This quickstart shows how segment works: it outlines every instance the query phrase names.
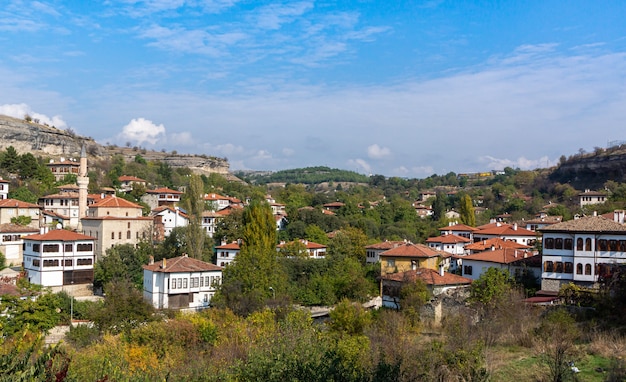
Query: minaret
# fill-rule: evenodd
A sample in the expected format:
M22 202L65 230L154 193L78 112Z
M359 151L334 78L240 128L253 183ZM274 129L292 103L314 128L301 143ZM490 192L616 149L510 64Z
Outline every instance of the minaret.
M79 188L79 231L82 231L81 219L86 216L87 208L87 199L89 179L87 173L87 158L84 143L81 150L79 173L77 177L77 184Z

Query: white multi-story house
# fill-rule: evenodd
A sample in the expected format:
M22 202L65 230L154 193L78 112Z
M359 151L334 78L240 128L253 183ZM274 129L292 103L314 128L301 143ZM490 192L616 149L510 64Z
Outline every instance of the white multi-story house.
M0 200L3 199L7 199L8 197L9 186L9 182L6 180L0 178Z
M431 237L426 240L426 244L431 248L438 251L444 251L451 254L456 255L463 255L465 252L464 246L472 242L469 238L458 236L453 234L449 234L436 237Z
M23 262L23 236L33 235L39 233L38 229L27 226L22 226L14 224L2 224L0 227L0 250L4 255L6 260L6 264L12 266L21 265Z
M626 225L624 225L624 211L619 210L614 213L614 220L599 216L589 216L548 226L541 229L543 236L543 255L542 290L557 292L561 286L572 282L582 286L593 286L599 279L605 270L613 264L626 264Z
M474 227L463 224L456 224L450 223L448 226L439 228L440 234L443 235L454 235L467 238L473 241L473 232L478 231L478 229Z
M143 179L133 176L122 175L118 179L120 182L120 191L127 193L132 191L135 186L139 186L146 187L147 182Z
M385 241L378 243L373 244L365 246L366 254L366 263L376 263L380 261L380 255L381 253L396 247L407 243L407 241L389 241L385 240Z
M141 197L141 201L147 204L152 209L162 206L169 206L173 207L180 202L180 199L183 192L170 189L165 187L152 190L147 190L145 194Z
M174 228L179 227L184 227L188 225L189 221L188 215L181 210L177 207L162 206L164 207L159 207L153 210L152 211L151 215L155 217L159 217L162 230L162 236L165 237L169 236Z
M507 248L497 249L493 248L488 250L463 257L462 262L462 276L475 280L477 279L490 268L496 268L508 271L511 277L519 277L524 275L536 278L538 280L541 276L541 257L530 251Z
M327 246L309 241L304 239L297 240L302 246L302 253L299 254L314 259L320 259L325 258ZM297 242L291 242L287 243L283 242L277 245L277 251L279 251L286 246L292 245Z
M535 232L519 227L516 223L510 224L498 222L479 227L479 230L473 232L473 241L480 241L495 238L500 238L507 241L513 241L522 244L531 246L535 244L538 234Z
M93 268L95 260L94 247L95 238L67 230L52 230L45 234L30 235L23 237L24 245L24 269L28 275L28 279L31 283L48 287L56 287L79 284L88 284L93 282Z
M234 241L230 243L224 243L221 245L215 247L217 253L216 260L216 264L222 267L229 265L233 262L240 251L240 242Z
M604 203L607 199L606 193L596 191L592 191L587 189L583 193L578 194L579 204L581 208L587 205L599 204Z
M143 293L144 299L158 309L198 310L208 308L211 300L222 280L222 268L196 259L190 258L185 255L156 262L152 261L147 265L143 265L144 281L144 289Z

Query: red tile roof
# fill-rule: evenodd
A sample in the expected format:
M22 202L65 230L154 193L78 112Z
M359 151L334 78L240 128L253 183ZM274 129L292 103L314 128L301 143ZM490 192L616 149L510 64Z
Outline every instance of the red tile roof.
M428 243L438 243L447 244L468 243L472 241L470 239L453 234L448 234L450 235L445 235L441 236L428 238L426 241Z
M504 249L489 250L466 256L462 259L467 260L471 260L489 262L497 263L502 264L507 264L527 258L533 257L534 256L532 252L521 250L509 248L502 248Z
M477 228L463 224L456 224L451 226L447 226L439 228L439 231L465 231L469 232L476 231L479 229Z
M240 250L240 246L238 242L236 241L230 243L214 247L217 249L227 249Z
M187 256L178 257L167 259L147 265L143 265L143 269L148 270L153 272L170 273L197 272L206 271L220 271L223 269L216 265L191 258Z
M320 249L327 248L327 246L313 242L301 239L298 241L305 245L306 249ZM286 243L282 243L276 246L279 248L281 248L286 245L295 243L295 241L291 241L293 242Z
M40 207L39 205L26 202L20 200L12 199L4 199L0 200L0 208L35 208L39 209Z
M143 209L140 205L133 203L125 199L113 196L109 196L104 198L97 201L93 204L88 207L93 208L98 208L102 207L115 208L134 208Z
M375 244L368 245L365 247L366 249L387 250L394 248L400 245L403 245L407 243L406 241L389 241L385 240L384 242L375 243Z
M121 182L146 182L146 181L140 178L132 176L123 175L118 178L118 180Z
M90 236L85 235L75 232L62 229L58 229L56 230L51 230L44 234L39 234L31 235L23 237L23 239L33 240L38 241L67 241L90 240L95 240L95 238Z
M518 226L514 226L509 224L501 224L500 226L496 226L479 230L474 232L474 235L487 235L510 236L529 236L536 237L537 233Z
M162 194L160 193L169 194L183 194L183 192L175 190L170 189L166 187L162 187L164 188L159 188L151 190L147 190L146 193L155 194Z
M441 276L438 271L426 268L417 268L419 269L402 272L381 275L382 280L387 280L401 282L413 282L418 279L422 280L427 285L435 286L444 285L464 285L471 284L472 280L471 279L454 274L446 272Z
M483 251L491 248L492 246L497 249L507 248L520 249L528 249L532 247L526 245L509 240L505 240L498 237L499 238L491 238L486 240L482 240L474 243L469 244L464 247L466 250L475 251Z
M414 257L427 258L441 256L449 256L449 254L436 251L425 245L421 244L405 243L405 244L398 246L381 253L380 256L403 257Z

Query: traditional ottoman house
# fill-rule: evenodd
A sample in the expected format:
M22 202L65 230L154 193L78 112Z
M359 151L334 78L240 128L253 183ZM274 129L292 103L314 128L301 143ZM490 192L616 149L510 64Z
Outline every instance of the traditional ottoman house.
M158 217L157 221L158 220L161 226L159 230L155 228L156 231L162 231L163 238L169 236L174 228L180 227L184 227L188 225L189 221L188 215L181 210L177 207L162 206L155 209L151 211L151 216ZM155 221L155 227L156 225L156 219Z
M366 263L376 263L380 261L380 255L381 253L396 247L407 243L407 241L389 241L385 240L385 241L378 243L373 244L365 246L366 252Z
M561 286L570 283L588 287L595 286L605 271L615 264L626 264L626 225L624 225L624 210L616 210L612 220L601 216L594 216L584 217L548 226L540 230L543 235L543 254L542 291L558 292Z
M465 246L472 242L469 238L458 236L454 234L449 234L436 237L431 237L426 240L426 244L431 248L437 251L444 251L451 254L456 255L463 255L465 252Z
M222 276L222 268L215 265L191 258L186 255L156 262L152 261L147 265L143 265L144 279L144 288L143 295L145 300L152 304L155 308L160 309L201 310L209 307L211 299L221 282Z
M238 241L234 241L230 243L224 243L221 245L215 247L217 255L216 260L216 264L221 267L225 267L233 262L240 251L240 244Z
M473 232L474 241L480 241L495 238L500 238L509 241L514 241L518 243L531 246L535 244L538 235L537 233L518 226L518 224L509 224L497 222L490 225L479 227L480 229Z
M14 199L0 199L0 224L5 224L12 223L12 219L20 216L31 217L31 222L27 225L30 227L39 229L40 225L41 207L38 205Z
M415 244L408 242L396 247L380 253L381 275L392 273L402 272L419 268L426 268L438 271L440 266L448 270L451 254L441 251L436 251L423 244Z
M51 159L49 163L45 164L55 177L55 181L60 181L64 179L66 175L72 174L78 176L80 167L80 163L78 161L71 159L60 158L59 162Z
M466 256L462 260L462 276L466 277L473 280L477 279L490 268L496 268L508 271L511 277L532 277L538 280L541 276L541 257L529 251L507 248L497 249L493 249Z
M277 251L279 251L287 246L292 245L298 242L302 244L302 251L301 255L304 257L308 257L312 259L320 259L325 258L327 246L310 241L302 239L298 240L287 243L283 242L277 245Z
M454 235L470 239L472 242L473 238L473 232L477 231L478 229L474 227L463 224L456 224L450 223L447 227L443 227L439 228L440 234L443 235Z
M27 226L23 226L9 223L0 225L0 252L4 254L7 266L15 266L22 265L23 261L23 237L31 235L38 234L40 230Z
M58 287L79 284L89 284L93 282L93 267L95 260L95 238L67 230L52 230L45 234L31 235L23 237L24 245L24 268L28 275L29 282L46 287Z
M607 199L607 194L603 192L597 191L592 191L588 189L578 195L579 204L581 208L585 206L604 203Z
M147 190L145 194L141 197L141 201L147 204L152 209L162 206L168 206L173 207L179 203L181 196L183 192L164 187L160 188L151 190Z
M120 191L127 193L132 192L133 188L137 186L146 187L147 182L143 179L133 176L123 175L118 178L120 182Z

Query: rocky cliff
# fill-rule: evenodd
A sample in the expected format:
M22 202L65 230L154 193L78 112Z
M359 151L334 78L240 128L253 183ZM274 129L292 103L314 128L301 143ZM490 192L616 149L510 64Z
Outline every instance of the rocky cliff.
M201 155L183 155L161 152L142 150L135 148L123 148L115 146L102 146L91 138L75 135L73 132L10 117L0 115L0 151L12 145L20 154L30 152L36 156L58 159L62 157L67 158L79 158L82 146L85 145L88 155L93 159L101 159L115 155L123 155L126 161L132 161L138 153L148 161L162 161L174 168L183 167L188 167L195 173L207 175L211 173L217 173L229 176L229 164L226 159Z
M557 169L550 175L550 179L562 183L568 183L578 189L598 189L602 187L606 181L611 180L622 183L626 181L626 147L620 146L604 150L600 149L593 153L573 156L568 159L559 165Z

